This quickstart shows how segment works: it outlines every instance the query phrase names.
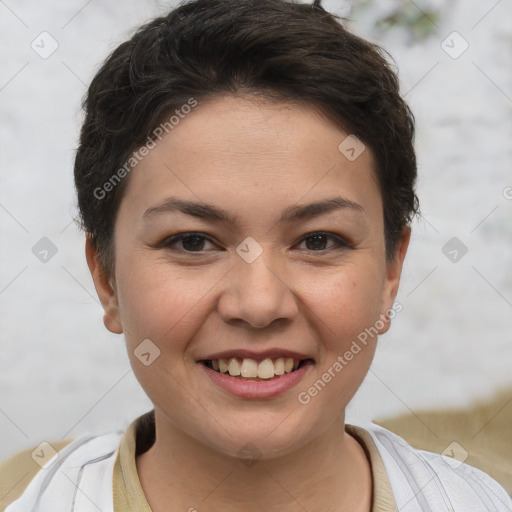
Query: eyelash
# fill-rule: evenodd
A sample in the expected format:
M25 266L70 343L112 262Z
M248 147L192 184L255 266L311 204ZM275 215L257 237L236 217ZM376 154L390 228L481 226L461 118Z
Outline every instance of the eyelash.
M190 251L173 248L176 244L190 238L198 238L213 243L209 237L201 233L187 232L171 236L162 241L158 246L158 248L164 248L187 254L204 254L204 251ZM316 236L324 236L334 241L337 247L317 250L310 250L307 252L316 253L323 253L334 250L353 249L352 245L347 241L339 236L324 232L319 231L317 232L313 232L306 235L298 242L300 244L307 240L314 238Z

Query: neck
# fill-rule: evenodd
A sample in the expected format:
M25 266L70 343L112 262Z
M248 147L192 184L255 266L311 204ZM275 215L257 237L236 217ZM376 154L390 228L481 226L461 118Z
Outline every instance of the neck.
M258 453L250 460L245 458L239 459L223 453L201 442L178 429L156 411L155 418L156 441L149 450L137 457L137 469L142 487L153 512L177 510L219 511L239 511L254 512L263 510L284 512L300 510L331 512L344 510L369 512L371 503L372 482L370 467L363 449L356 441L344 431L344 420L332 425L320 435L296 451L277 458L260 458Z

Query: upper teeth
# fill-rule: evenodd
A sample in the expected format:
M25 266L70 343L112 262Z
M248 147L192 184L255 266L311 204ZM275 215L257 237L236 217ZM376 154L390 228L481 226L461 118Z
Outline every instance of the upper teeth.
M234 358L224 359L212 360L213 369L222 373L228 373L232 376L239 376L247 378L255 378L268 379L272 378L276 375L281 375L291 372L298 367L300 360L295 360L290 357L279 357L275 359L268 358L258 362L249 358Z

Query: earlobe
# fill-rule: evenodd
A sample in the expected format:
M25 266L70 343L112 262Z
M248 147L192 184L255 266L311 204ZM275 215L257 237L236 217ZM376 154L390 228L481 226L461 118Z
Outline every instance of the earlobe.
M401 237L397 244L394 257L393 259L387 262L387 274L383 292L380 320L385 325L379 330L379 334L383 334L389 330L391 324L391 320L396 313L393 305L398 291L403 264L409 244L411 235L411 228L408 226L403 227Z
M103 319L105 327L111 332L117 334L121 334L123 330L119 311L117 295L114 284L113 278L109 278L100 261L97 249L89 236L87 235L85 249L87 262L94 284L95 288L104 310L104 314Z

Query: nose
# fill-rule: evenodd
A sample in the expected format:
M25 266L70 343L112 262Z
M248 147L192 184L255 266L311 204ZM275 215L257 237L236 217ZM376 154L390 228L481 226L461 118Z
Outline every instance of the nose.
M235 267L226 276L227 284L219 299L218 306L218 312L226 323L244 323L256 328L264 328L273 323L291 321L298 314L298 307L296 297L291 288L292 284L288 276L278 270L277 265L273 265L261 255L250 264L241 259L235 263Z

